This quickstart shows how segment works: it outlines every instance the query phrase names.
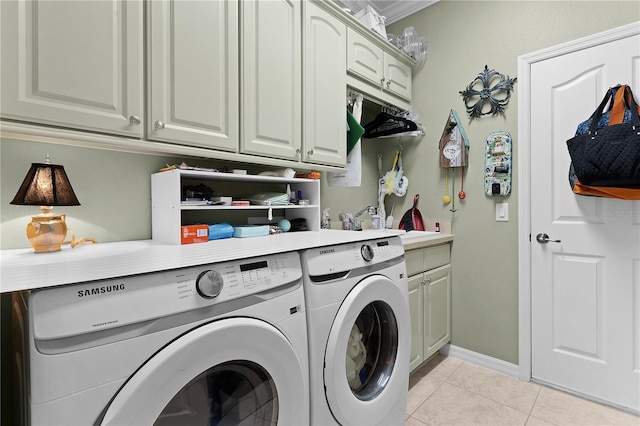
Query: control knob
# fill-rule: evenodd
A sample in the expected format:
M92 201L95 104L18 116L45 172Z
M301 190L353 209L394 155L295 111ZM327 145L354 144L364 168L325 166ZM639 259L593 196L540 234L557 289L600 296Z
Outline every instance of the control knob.
M202 297L210 299L217 297L220 293L223 287L224 282L223 278L219 273L214 270L207 270L200 273L196 279L196 289L198 293Z
M363 259L367 262L370 262L374 257L374 253L373 249L370 245L366 244L362 246L361 247L361 255Z

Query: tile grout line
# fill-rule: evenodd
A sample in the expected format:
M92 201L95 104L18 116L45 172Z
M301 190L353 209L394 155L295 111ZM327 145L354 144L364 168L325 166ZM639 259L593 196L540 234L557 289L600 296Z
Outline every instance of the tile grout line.
M525 422L525 426L530 419L531 419L533 410L534 410L543 387L542 386L538 384L538 390L536 394L536 396L532 405L529 411L526 423ZM556 424L548 420L541 418L540 419L546 422L551 424L556 425Z
M457 388L475 395L492 402L527 415L527 419L525 421L525 426L531 415L531 414L539 396L542 388L542 386L538 385L538 389L533 403L528 411L523 411L517 408L511 406L501 401L496 400L483 394L479 393L475 391L453 383L449 383L449 378L447 378L444 383L446 383ZM464 365L465 361L463 361L450 375L449 377L453 376L454 372ZM555 423L550 422L546 420L547 422L555 425ZM502 373L497 372L498 375Z
M413 418L423 423L422 421L414 417L413 414L419 410L442 386L442 385L446 383L453 374L456 371L464 364L463 360L455 369L444 378L442 379L442 383L421 402L408 416ZM432 369L419 380L426 378L434 370ZM434 376L436 379L440 377ZM428 364L429 360L425 365Z

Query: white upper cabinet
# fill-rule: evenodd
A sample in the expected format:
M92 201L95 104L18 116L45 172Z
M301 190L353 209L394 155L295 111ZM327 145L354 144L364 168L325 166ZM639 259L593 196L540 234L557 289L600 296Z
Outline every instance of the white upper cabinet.
M238 2L234 0L228 1L198 1L165 0L148 2L148 52L149 64L147 72L148 104L147 139L235 152L238 148L239 138L239 97L238 22Z
M241 67L242 131L240 151L243 153L295 160L300 160L300 153L302 118L301 105L301 24L302 14L300 1L274 0L266 1L246 0L241 2L241 54L242 60Z
M399 52L395 57L377 43L374 43L371 38L366 37L352 28L348 28L348 73L354 76L354 85L376 97L391 96L400 97L403 101L410 102L412 95L412 68L408 57L403 61L396 56L407 56ZM398 49L381 39L379 43L383 43L388 50ZM380 38L376 35L372 35L373 39Z
M385 52L384 57L384 89L409 101L411 101L412 95L412 68Z
M345 23L338 20L335 16L311 2L306 2L305 7L304 50L304 73L304 116L303 161L312 163L342 166L346 164L346 38L347 27Z
M41 137L93 142L106 148L133 148L149 153L202 156L224 160L307 169L332 170L346 166L346 86L355 87L381 100L403 107L411 103L411 59L400 54L387 41L368 33L361 24L328 0L98 0L84 1L50 0L0 0L1 38L0 117L17 132L36 132ZM42 125L30 129L27 123Z
M143 3L139 1L102 0L98 1L34 1L0 1L2 53L1 83L2 89L0 109L2 118L30 121L36 123L137 137L142 136L144 127L143 102Z
M373 84L382 86L384 82L384 53L382 49L352 29L348 29L348 71L353 74L364 79Z

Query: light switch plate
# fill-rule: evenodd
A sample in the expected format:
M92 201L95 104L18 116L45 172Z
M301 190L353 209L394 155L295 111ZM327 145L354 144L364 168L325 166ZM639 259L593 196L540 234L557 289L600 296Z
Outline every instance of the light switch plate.
M504 202L500 203L496 203L496 221L499 222L503 221L508 223L509 219L509 206L507 202Z

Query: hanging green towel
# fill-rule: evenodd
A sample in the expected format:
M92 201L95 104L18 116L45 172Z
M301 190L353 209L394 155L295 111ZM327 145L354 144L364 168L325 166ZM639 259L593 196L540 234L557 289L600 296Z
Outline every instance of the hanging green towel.
M347 110L347 125L350 129L347 133L347 154L349 154L364 133L365 129L361 126L353 116L349 110Z

